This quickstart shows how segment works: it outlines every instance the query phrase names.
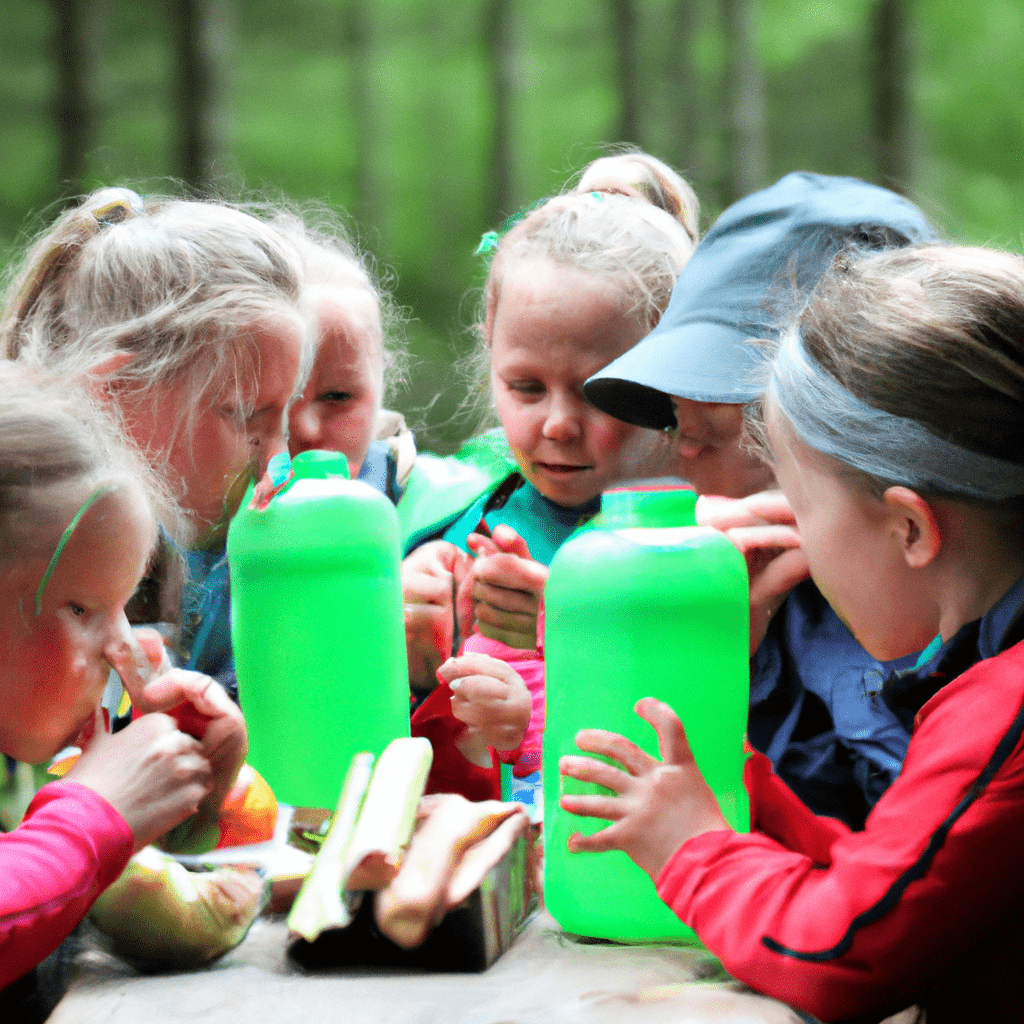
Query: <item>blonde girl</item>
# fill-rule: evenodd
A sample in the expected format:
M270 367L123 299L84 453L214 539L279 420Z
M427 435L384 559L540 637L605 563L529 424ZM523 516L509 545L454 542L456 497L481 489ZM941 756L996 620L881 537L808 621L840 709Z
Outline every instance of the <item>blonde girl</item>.
M38 791L18 829L0 837L3 883L0 910L0 990L7 987L45 958L81 919L100 892L118 876L132 854L190 816L200 830L214 821L245 756L245 732L240 712L217 686L203 676L169 668L154 675L128 624L124 609L145 569L157 537L156 514L166 508L160 487L147 467L120 443L115 425L68 381L9 365L0 365L0 694L5 711L0 726L0 752L30 764L44 762L71 743L84 750L65 778ZM99 702L112 665L124 674L141 717L113 736L108 734ZM187 734L177 724L189 718L203 722L201 739Z
M463 753L486 768L489 762L486 746L516 751L529 728L531 749L538 747L543 703L543 669L535 654L537 612L549 561L566 536L599 509L601 492L616 482L656 474L669 448L664 434L624 424L588 405L581 392L584 380L649 333L668 302L676 277L693 251L693 241L670 215L640 200L614 194L588 193L556 197L530 213L496 244L486 284L482 336L496 412L518 469L469 508L437 541L409 556L403 576L408 601L447 584L449 605L453 577L465 576L461 591L472 604L477 632L467 650L477 652L441 668L441 676L456 687L450 710L469 728L461 738ZM425 718L447 695L440 690L419 716ZM515 662L518 673L484 653ZM481 556L470 567L466 549ZM530 694L523 685L522 674L530 675ZM493 540L479 535L493 530Z

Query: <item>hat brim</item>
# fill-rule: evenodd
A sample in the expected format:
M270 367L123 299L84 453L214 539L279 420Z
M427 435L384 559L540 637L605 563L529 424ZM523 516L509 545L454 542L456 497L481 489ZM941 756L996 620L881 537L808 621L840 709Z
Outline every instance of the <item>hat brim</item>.
M584 396L596 407L614 417L639 426L662 429L676 425L671 396L702 402L746 405L763 393L766 355L758 346L747 343L760 332L753 326L746 332L730 325L706 322L675 323L666 329L655 328L653 332L585 382ZM685 352L685 360L680 359L680 352Z

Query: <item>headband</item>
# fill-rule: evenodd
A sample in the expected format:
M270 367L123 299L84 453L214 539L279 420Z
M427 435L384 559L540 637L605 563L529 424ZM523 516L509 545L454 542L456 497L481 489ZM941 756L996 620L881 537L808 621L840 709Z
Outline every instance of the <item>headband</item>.
M54 572L61 554L76 527L88 509L98 498L112 490L112 486L107 486L94 491L84 502L75 514L61 536L37 589L35 601L35 616L41 615L42 596L45 588Z
M840 384L807 353L796 327L784 333L771 370L769 393L801 439L811 447L875 477L921 490L998 501L1024 494L1024 466L969 450L958 444L940 437L914 419L897 416L864 403Z

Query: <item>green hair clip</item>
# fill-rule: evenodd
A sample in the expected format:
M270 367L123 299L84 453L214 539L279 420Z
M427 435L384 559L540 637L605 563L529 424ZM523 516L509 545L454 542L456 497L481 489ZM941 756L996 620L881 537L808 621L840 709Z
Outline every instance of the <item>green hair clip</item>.
M78 510L63 533L58 543L46 569L43 574L36 594L35 607L36 616L40 615L43 592L55 569L61 554L76 527L88 509L100 497L113 489L110 485L97 490L89 496Z

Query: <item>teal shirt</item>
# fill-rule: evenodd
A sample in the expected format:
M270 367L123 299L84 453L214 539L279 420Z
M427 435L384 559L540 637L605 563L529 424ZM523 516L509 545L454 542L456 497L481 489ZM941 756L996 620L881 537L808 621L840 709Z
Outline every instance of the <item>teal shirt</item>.
M600 511L600 496L582 505L573 507L561 506L544 497L533 485L524 480L502 507L483 512L493 493L493 489L479 498L442 534L442 538L465 550L468 535L475 531L482 515L490 530L500 524L510 525L526 541L532 556L535 560L548 565L563 542L580 526Z

